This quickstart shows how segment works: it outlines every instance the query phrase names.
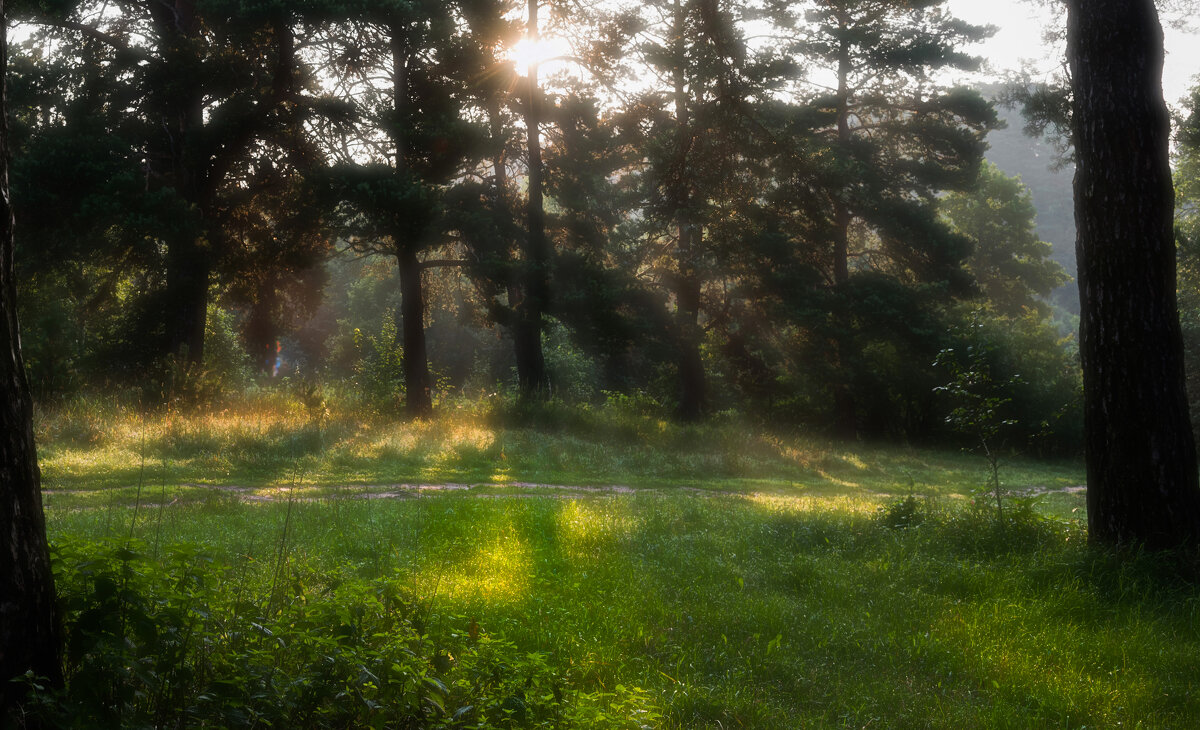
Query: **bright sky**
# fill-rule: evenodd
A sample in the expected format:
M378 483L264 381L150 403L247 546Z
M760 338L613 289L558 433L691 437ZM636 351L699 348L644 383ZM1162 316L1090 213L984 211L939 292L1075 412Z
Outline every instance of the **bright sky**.
M1044 30L1056 22L1051 11L1041 5L1017 0L949 0L947 6L955 16L972 23L996 25L999 29L997 34L983 44L969 50L988 59L996 72L1020 69L1022 59L1029 59L1044 73L1054 70L1062 61L1061 50L1054 50L1043 41ZM1168 103L1176 104L1196 82L1195 78L1200 72L1200 31L1193 29L1186 31L1165 27L1165 42L1167 56L1164 71L1164 94Z

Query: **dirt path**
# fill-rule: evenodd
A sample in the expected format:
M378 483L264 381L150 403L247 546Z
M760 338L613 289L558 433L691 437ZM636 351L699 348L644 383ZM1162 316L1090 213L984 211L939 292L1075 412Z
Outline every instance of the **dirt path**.
M407 483L364 485L333 485L282 487L255 487L232 485L207 485L188 483L173 485L173 489L183 488L201 493L226 496L246 503L301 502L317 502L335 500L401 500L418 499L425 495L476 492L470 496L487 499L505 499L547 497L561 499L610 495L655 494L665 492L660 488L635 488L624 485L581 486L528 482L505 483ZM1033 486L1010 490L1010 494L1021 496L1038 496L1050 494L1078 494L1086 491L1086 486L1051 487ZM681 486L672 488L668 491L708 496L746 496L749 492L703 489ZM95 495L107 490L49 489L42 490L44 496ZM176 495L169 504L196 500L196 494ZM143 491L143 498L153 500L159 488L148 488ZM149 501L143 501L142 507L156 506ZM879 493L878 497L887 498L895 495Z
M434 484L410 483L363 485L330 485L286 487L255 487L232 485L207 485L188 483L172 485L172 489L183 489L223 496L247 503L266 503L287 501L316 502L335 500L370 500L381 499L402 500L417 499L425 495L478 492L472 496L492 499L547 497L565 499L577 497L608 495L628 495L636 493L656 493L662 490L653 488L637 489L623 485L581 486L526 482L503 483L438 483ZM96 495L110 490L87 490L46 488L41 491L45 497ZM738 494L735 492L722 492L680 486L671 490L709 494ZM143 498L152 501L162 487L148 487L143 490ZM168 504L196 500L195 493L186 495L176 495ZM142 507L155 506L156 502L142 501ZM119 487L114 489L128 490L133 487Z

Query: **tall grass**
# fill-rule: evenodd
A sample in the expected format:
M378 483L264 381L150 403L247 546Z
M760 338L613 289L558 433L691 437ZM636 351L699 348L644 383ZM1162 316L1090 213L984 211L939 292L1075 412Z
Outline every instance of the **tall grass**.
M545 406L516 408L501 401L448 403L432 421L412 421L358 413L330 401L316 417L299 397L268 393L234 400L212 410L183 417L110 407L97 414L92 404L43 413L38 422L44 480L52 499L64 506L91 504L103 495L133 502L142 456L159 465L169 500L207 498L209 486L244 487L263 497L289 486L293 472L300 471L299 493L311 497L400 484L414 484L623 486L672 490L682 487L719 491L868 496L882 498L911 493L957 499L987 480L983 461L966 454L871 444L840 444L795 433L770 431L746 421L728 417L705 425L682 425L647 414L622 401L596 408ZM1044 464L1011 457L1005 464L1006 488L1057 488L1080 485L1084 478L1079 463ZM1083 505L1079 496L1053 495L1046 507L1064 515ZM87 440L60 437L82 411L90 421Z
M332 403L314 410L287 394L262 394L198 414L147 414L113 405L80 404L40 415L48 523L67 612L71 689L66 696L42 696L44 713L76 726L343 727L1190 727L1200 725L1200 591L1195 560L1089 551L1081 527L1082 494L1060 493L1012 502L1001 520L975 492L987 481L986 463L964 454L825 441L727 419L700 426L680 426L621 404L589 409L458 403L430 422L361 417ZM1010 459L1004 471L1009 489L1071 487L1083 482L1080 466ZM164 485L151 505L137 486L156 477ZM585 492L588 485L627 486L632 490ZM80 413L92 426L68 425Z
M243 504L229 500L171 506L181 514L167 529L168 558L139 564L142 573L171 586L187 578L186 568L220 584L217 594L256 608L244 617L268 626L281 644L301 640L290 632L337 632L339 609L330 605L327 626L292 616L304 606L346 601L344 591L402 590L413 630L427 638L422 669L450 685L457 669L436 657L471 651L472 625L495 642L496 661L542 685L544 697L567 696L580 713L593 693L617 693L626 708L616 716L597 715L596 726L709 727L1136 727L1193 727L1200 721L1200 595L1193 567L1152 555L1116 557L1087 549L1079 524L1030 517L996 524L992 513L921 501L922 519L894 528L872 499L848 498L644 493L582 498L481 499L459 492L408 500L342 501L336 522L323 502ZM92 560L103 523L93 510L51 514L57 552L69 597L95 590L79 583L80 564ZM287 535L288 561L280 560L269 534ZM233 617L225 617L222 630L240 632Z

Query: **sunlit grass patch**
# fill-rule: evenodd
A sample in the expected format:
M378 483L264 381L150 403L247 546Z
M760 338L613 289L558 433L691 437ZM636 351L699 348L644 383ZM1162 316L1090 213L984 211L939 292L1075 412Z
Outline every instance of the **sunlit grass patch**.
M878 495L880 499L906 494L946 497L968 494L986 480L983 462L973 455L864 444L838 444L793 433L772 433L732 418L699 426L677 424L612 408L568 411L557 405L523 411L518 419L479 408L449 407L429 421L366 417L333 406L315 415L296 401L279 396L262 395L232 402L212 412L140 411L111 404L91 409L73 406L43 412L39 418L45 486L53 491L135 486L140 480L259 487L284 485L294 480L320 485L421 482L505 483L524 482L588 486L622 485L661 489L686 487L712 491ZM1007 488L1056 490L1083 482L1078 464L1045 465L1014 458L1003 461L1001 478ZM82 410L97 438L54 440ZM1070 514L1080 500L1054 495L1046 501L1057 514ZM157 476L145 477L152 466Z
M1191 689L1200 673L1200 595L1196 586L1149 558L1126 565L1086 550L1077 526L1041 522L998 527L985 512L965 512L942 497L918 497L929 519L904 530L884 525L874 493L726 493L658 490L567 494L529 486L427 491L407 499L318 499L248 503L229 500L170 504L163 512L145 511L131 531L148 545L201 544L235 576L247 596L266 596L275 581L316 599L324 581L386 580L412 589L425 633L465 635L472 621L489 635L512 643L511 660L535 654L574 691L602 693L638 686L641 705L663 715L654 727L1013 727L1117 726L1192 727L1200 718L1200 701ZM50 508L52 534L129 535L131 509L90 508L63 513Z

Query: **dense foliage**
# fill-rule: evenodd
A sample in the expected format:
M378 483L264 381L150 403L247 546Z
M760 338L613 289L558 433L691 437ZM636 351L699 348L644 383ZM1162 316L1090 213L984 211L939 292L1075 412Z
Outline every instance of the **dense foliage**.
M93 384L140 385L143 400L197 398L278 378L354 383L372 409L426 414L445 396L515 390L595 403L612 393L639 394L689 420L729 409L854 436L922 441L955 437L945 419L954 405L934 393L947 377L933 362L981 318L994 323L996 358L1030 363L1020 382L1038 383L1039 394L1010 393L1022 427L1010 445L1058 451L1075 449L1077 422L1061 417L1074 395L1071 347L1048 324L1057 314L1044 299L1064 278L1033 232L1033 211L1020 183L980 164L997 114L977 92L934 84L941 71L974 67L960 46L987 33L951 18L941 2L812 2L790 5L681 0L576 13L553 3L531 17L522 3L465 2L425 4L189 4L174 24L143 3L67 3L25 12L34 32L17 48L13 67L14 171L30 368L38 395L51 399ZM517 58L533 35L556 41L572 61Z

